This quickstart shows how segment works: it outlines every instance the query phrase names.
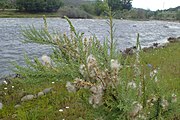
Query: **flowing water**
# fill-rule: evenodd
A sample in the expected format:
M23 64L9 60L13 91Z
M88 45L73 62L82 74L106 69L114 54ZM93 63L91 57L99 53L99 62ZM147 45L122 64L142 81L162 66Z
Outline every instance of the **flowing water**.
M23 28L33 24L37 29L41 28L43 25L43 19L39 18L0 18L0 77L13 72L11 71L12 67L12 63L15 62L22 65L24 64L24 54L26 53L32 58L36 56L40 58L43 54L50 54L51 51L50 46L41 45L33 44L26 44L22 43L23 39L21 32ZM148 46L155 42L162 43L166 42L168 37L175 37L180 36L180 23L173 22L155 21L139 21L119 20L114 20L116 32L115 30L115 38L117 42L119 49L123 49L135 45L137 33L140 33L140 40L142 46ZM73 19L72 22L76 29L80 32L84 32L87 37L91 36L95 34L100 41L103 41L108 35L109 26L106 24L107 20L89 19L91 20L79 19ZM69 29L69 26L66 20L58 18L48 18L47 20L48 26L51 31L55 30L64 33L68 33Z

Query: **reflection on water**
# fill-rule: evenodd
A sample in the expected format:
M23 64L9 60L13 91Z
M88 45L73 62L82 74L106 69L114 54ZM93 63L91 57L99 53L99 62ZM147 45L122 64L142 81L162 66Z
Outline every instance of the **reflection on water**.
M34 44L24 44L21 42L23 38L21 34L21 29L28 26L33 24L36 28L40 28L43 24L43 20L39 18L0 18L0 76L6 74L10 74L11 63L16 60L18 63L23 65L24 58L23 57L26 52L31 58L35 56L39 57L43 54L48 54L51 52L49 46L40 45ZM118 20L114 20L116 30L115 34L115 38L117 41L119 49L123 49L135 45L137 33L140 33L140 39L142 46L148 46L155 42L165 42L167 38L171 36L175 37L180 36L180 24L173 22L151 21L138 21ZM98 37L101 42L108 34L108 30L109 26L106 24L106 20L95 20L73 19L72 21L77 30L84 33L88 37L94 34ZM56 30L62 33L69 32L69 27L67 23L64 19L56 18L48 18L47 20L49 27L50 31Z

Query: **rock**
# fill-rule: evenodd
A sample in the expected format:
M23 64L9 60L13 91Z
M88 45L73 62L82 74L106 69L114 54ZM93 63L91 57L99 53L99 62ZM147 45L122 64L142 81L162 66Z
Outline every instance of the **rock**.
M165 28L169 28L170 27L166 25L162 26Z
M33 99L34 97L34 95L27 95L22 98L21 99L22 103L24 101L28 101Z
M44 95L46 93L42 92L39 92L37 96L40 97Z
M0 101L0 111L3 107L3 105Z
M22 106L18 104L13 107L18 108Z
M153 47L157 48L159 44L160 43L153 43Z
M52 91L52 88L47 88L43 90L43 93L46 94Z
M169 37L168 40L171 44L172 43L178 42L178 39L174 37Z
M151 46L149 47L145 47L142 49L144 52L148 52L148 51L153 49L153 47Z

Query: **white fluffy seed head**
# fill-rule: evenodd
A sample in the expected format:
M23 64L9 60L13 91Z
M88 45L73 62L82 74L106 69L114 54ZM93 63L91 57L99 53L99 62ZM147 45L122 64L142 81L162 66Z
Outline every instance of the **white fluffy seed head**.
M141 104L136 102L132 103L134 104L134 106L130 114L131 118L132 117L138 116L137 115L142 109L143 108Z
M47 55L43 55L41 58L45 65L51 65L51 58L48 56Z
M111 69L115 70L119 70L121 66L118 62L118 60L111 59Z
M83 64L81 66L80 64L79 72L82 74L80 75L84 75L85 71L85 65Z
M164 99L163 99L161 103L161 105L163 109L167 109L167 108L169 105L168 101Z
M67 87L68 92L76 92L76 88L75 87L72 83L68 81L66 84L66 89Z
M87 64L94 65L97 63L96 60L96 58L91 54L90 54L87 59Z
M127 87L130 88L135 89L136 87L136 83L133 81L132 81L128 83Z

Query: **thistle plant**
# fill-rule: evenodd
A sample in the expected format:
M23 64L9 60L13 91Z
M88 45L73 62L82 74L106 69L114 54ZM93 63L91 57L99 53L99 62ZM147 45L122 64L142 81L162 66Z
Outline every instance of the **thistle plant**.
M43 55L39 58L34 58L33 61L25 55L26 64L25 68L16 64L16 73L20 74L26 78L30 78L33 80L37 78L43 78L43 80L52 79L64 79L63 83L67 85L65 86L69 92L77 92L81 89L89 89L89 102L93 107L97 109L101 107L105 114L104 118L107 119L161 119L163 115L167 112L171 111L171 103L174 104L177 102L177 96L173 93L169 101L166 96L161 95L162 91L163 91L159 84L158 76L159 72L157 68L151 68L147 75L145 73L146 67L142 58L141 53L141 48L139 35L138 33L137 39L137 43L135 53L135 59L132 63L128 63L128 57L125 59L122 58L120 53L116 47L116 42L114 39L114 31L113 16L111 11L107 12L109 17L108 24L110 27L110 39L105 39L101 44L95 35L89 38L85 38L84 33L78 33L70 20L66 16L65 18L69 24L70 28L70 35L63 33L54 32L50 33L45 16L44 19L44 27L40 30L38 30L33 26L23 30L23 34L25 38L25 42L30 43L34 43L50 45L52 46L53 52L49 55ZM119 64L123 61L123 65Z

